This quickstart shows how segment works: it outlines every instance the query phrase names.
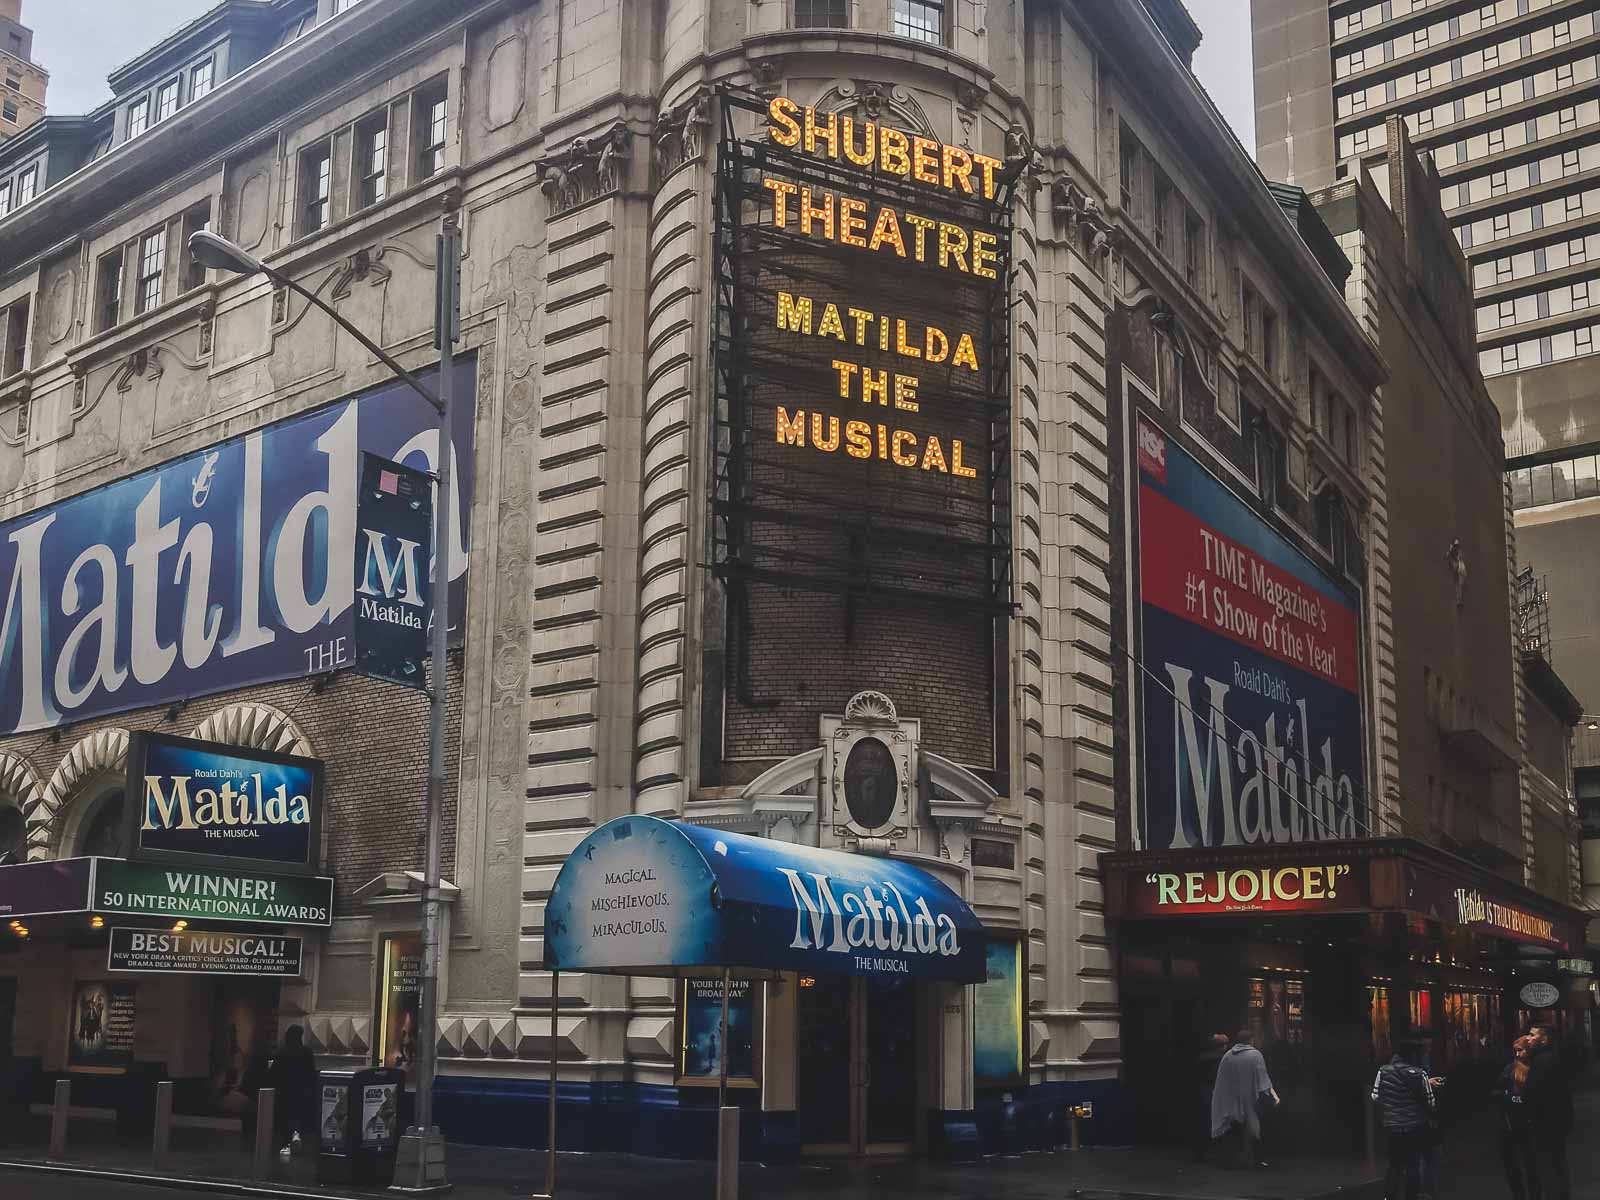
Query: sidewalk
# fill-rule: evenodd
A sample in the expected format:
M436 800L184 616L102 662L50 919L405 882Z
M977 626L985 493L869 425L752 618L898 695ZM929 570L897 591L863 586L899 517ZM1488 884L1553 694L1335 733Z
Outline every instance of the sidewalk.
M1372 1173L1359 1161L1300 1160L1252 1172L1196 1162L1184 1151L1142 1148L1050 1152L989 1158L978 1163L944 1164L916 1161L840 1162L821 1160L776 1169L745 1163L741 1175L741 1195L758 1200L879 1200L893 1195L932 1200L1179 1200L1377 1200ZM66 1159L54 1167L118 1177L159 1176L167 1186L230 1190L249 1182L250 1156L237 1135L201 1130L177 1129L167 1169L155 1173L148 1144L122 1142L107 1123L82 1121L74 1124ZM612 1200L635 1193L647 1179L652 1200L711 1200L715 1190L712 1164L611 1155L559 1155L557 1194L564 1200ZM541 1152L451 1144L448 1167L457 1200L502 1200L542 1189L546 1162ZM347 1187L317 1188L313 1156L274 1161L275 1176L263 1186L284 1195L371 1196L385 1192ZM0 1177L45 1168L44 1140L30 1129L26 1145L0 1144Z

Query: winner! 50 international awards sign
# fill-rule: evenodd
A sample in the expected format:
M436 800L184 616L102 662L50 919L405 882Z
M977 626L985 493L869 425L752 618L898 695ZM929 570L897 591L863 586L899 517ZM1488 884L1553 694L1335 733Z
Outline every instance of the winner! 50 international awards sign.
M1257 516L1152 421L1136 413L1132 430L1137 485L1139 589L1142 637L1140 683L1144 788L1141 827L1143 849L1158 850L1351 838L1368 832L1363 763L1359 595L1324 571Z
M817 591L867 590L997 611L1009 602L1009 185L1003 163L977 151L849 113L821 111L781 95L768 101L728 91L718 179L717 562L724 575ZM754 112L762 126L749 138L733 131Z

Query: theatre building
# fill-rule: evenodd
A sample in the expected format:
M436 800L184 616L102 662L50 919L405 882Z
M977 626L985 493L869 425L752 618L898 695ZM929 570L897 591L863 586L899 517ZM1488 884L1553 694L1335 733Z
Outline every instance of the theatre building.
M1311 293L1348 302L1343 321L1311 316L1306 294L1274 293L1270 266L1240 255L1237 286L1216 316L1195 310L1145 253L1112 329L1109 369L1128 406L1113 492L1128 545L1115 614L1137 657L1117 695L1127 734L1119 850L1101 859L1116 947L1127 1095L1144 1136L1192 1140L1200 1123L1173 1072L1189 1072L1210 1035L1251 1028L1284 1102L1272 1130L1279 1145L1349 1149L1361 1144L1371 1073L1404 1038L1421 1040L1454 1105L1480 1100L1519 1030L1540 1021L1588 1038L1590 967L1573 873L1566 746L1580 711L1512 599L1516 558L1495 412L1475 363L1470 276L1438 204L1438 178L1392 121L1388 157L1315 196L1276 184L1272 190L1320 266ZM1159 238L1170 222L1174 154L1143 143L1122 153L1134 220ZM1214 323L1242 329L1240 353L1207 354Z

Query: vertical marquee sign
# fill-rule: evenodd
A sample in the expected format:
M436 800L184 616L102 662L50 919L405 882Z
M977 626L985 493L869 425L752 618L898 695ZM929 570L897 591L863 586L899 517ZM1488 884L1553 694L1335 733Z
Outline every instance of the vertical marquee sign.
M871 120L725 89L717 200L717 397L714 549L716 568L725 578L799 589L939 603L992 614L1009 610L1009 279L1011 267L1010 181L1000 160ZM749 114L757 115L754 136L738 135Z

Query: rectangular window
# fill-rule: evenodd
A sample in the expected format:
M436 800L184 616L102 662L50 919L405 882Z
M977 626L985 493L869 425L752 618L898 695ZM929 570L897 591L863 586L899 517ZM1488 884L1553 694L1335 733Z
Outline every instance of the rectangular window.
M1565 132L1576 128L1578 117L1576 107L1568 107L1560 110L1558 114L1558 126L1560 131Z
M1242 287L1241 304L1244 343L1248 352L1255 354L1259 353L1258 331L1259 315L1259 302L1253 290L1246 284Z
M11 305L6 314L6 338L4 362L4 374L9 377L22 371L26 364L26 348L28 328L29 302L24 297Z
M117 251L102 256L98 262L96 305L97 313L96 332L107 330L120 323L123 292L124 252L120 247Z
M1493 172L1490 177L1490 195L1500 195L1508 191L1508 176L1505 171Z
M430 178L444 169L448 127L447 95L442 84L425 89L417 96L415 117L417 178L422 179Z
M1277 372L1277 345L1278 333L1276 316L1263 305L1261 321L1261 362L1268 375L1275 380Z
M1138 190L1138 175L1140 151L1138 143L1126 127L1122 127L1119 142L1120 167L1119 171L1120 203L1123 212L1132 217L1136 214L1135 202Z
M20 91L21 77L8 71L6 78L6 87L13 91Z
M1593 326L1587 326L1575 330L1575 337L1576 353L1581 354L1589 354L1592 350Z
M1488 89L1485 95L1485 99L1486 109L1493 110L1500 108L1503 102L1503 91L1501 87L1495 87Z
M1571 284L1571 303L1574 310L1588 307L1590 302L1589 297L1589 286L1588 281L1579 281Z
M850 24L849 17L849 0L794 0L794 26L798 28L848 28Z
M1492 45L1487 47L1483 51L1483 61L1485 68L1498 65L1499 61L1499 49L1498 45Z
M1424 132L1432 130L1434 126L1434 114L1432 109L1428 108L1420 111L1416 114L1417 128L1419 132Z
M159 306L162 301L162 286L166 255L166 229L162 227L146 234L140 239L135 301L135 313L142 314Z
M11 124L17 123L19 116L19 109L16 103L9 98L0 103L0 118Z
M182 290L186 292L204 286L207 277L206 268L192 257L189 250L191 238L195 233L209 229L209 201L187 211L182 218L182 243L180 249L183 267L181 272Z
M171 117L178 109L180 86L180 79L174 78L161 86L156 94L156 107L154 122L159 123Z
M1584 215L1584 198L1582 193L1569 195L1564 198L1565 219L1570 220L1576 219Z
M10 211L11 205L11 185L10 181L0 182L0 216Z
M208 60L191 69L189 98L191 103L200 100L210 92L214 85L214 60Z
M318 231L331 223L331 146L327 143L322 143L302 152L300 160L300 189L301 201L300 232L302 236Z
M33 166L24 171L16 180L13 199L13 208L19 208L28 203L35 197L37 188L38 166Z
M335 0L334 11L335 15L347 11L355 6L360 0Z
M1505 147L1505 131L1501 129L1490 130L1487 136L1488 148L1490 154L1502 152Z
M361 209L371 206L386 198L387 146L387 110L356 126L357 192Z
M934 44L944 44L944 0L894 0L893 32L899 36Z
M1570 20L1564 20L1557 23L1554 27L1554 43L1558 45L1563 44L1571 40L1571 24Z
M1574 82L1574 69L1572 63L1564 63L1557 66L1555 76L1557 88L1562 89L1572 86Z
M1364 89L1351 94L1349 98L1351 111L1357 113L1364 111L1367 106L1367 95Z
M140 135L148 128L150 102L148 96L129 106L128 113L127 136L130 140Z
M1190 286L1201 291L1204 278L1205 228L1204 221L1192 210L1188 210L1185 221L1185 277Z
M1547 464L1531 468L1531 488L1532 504L1536 506L1554 503L1553 467Z
M1169 247L1169 212L1172 202L1172 190L1170 182L1162 171L1158 169L1154 172L1153 196L1152 235L1158 249L1165 253Z
M1358 465L1360 457L1359 436L1359 421L1356 413L1352 408L1344 407L1343 418L1345 427L1344 446L1344 459L1353 466Z

